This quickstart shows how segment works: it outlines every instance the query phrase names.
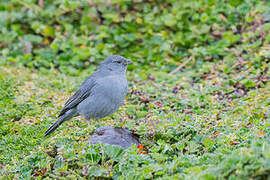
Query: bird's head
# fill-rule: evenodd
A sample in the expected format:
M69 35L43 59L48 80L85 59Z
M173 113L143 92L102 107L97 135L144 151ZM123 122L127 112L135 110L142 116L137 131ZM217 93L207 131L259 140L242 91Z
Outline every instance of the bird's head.
M127 69L128 64L134 63L132 61L123 57L119 55L113 55L108 57L101 63L101 64L98 69L100 70L104 70L117 73L125 73Z

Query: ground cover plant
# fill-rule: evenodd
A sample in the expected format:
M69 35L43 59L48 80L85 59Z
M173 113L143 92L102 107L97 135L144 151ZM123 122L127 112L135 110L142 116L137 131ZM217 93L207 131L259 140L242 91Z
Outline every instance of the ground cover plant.
M0 176L4 179L68 179L87 179L102 178L125 179L269 179L270 169L270 121L269 117L270 93L269 77L270 39L270 5L268 1L251 0L217 1L213 0L169 1L154 0L72 1L48 0L44 1L28 0L1 0L0 5L0 132ZM92 121L90 130L83 118L75 118L63 125L52 135L45 138L43 134L56 118L63 104L87 76L92 73L100 62L110 54L120 54L136 62L129 67L128 75L129 83L129 93L122 108L110 117L99 121ZM125 127L139 135L142 144L124 151L117 147L106 145L87 146L87 139L96 128L106 125Z

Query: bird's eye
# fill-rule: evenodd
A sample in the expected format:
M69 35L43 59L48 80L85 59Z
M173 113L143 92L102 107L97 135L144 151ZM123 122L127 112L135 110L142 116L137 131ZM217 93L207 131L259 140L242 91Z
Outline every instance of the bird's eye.
M120 64L122 62L120 61L116 61L116 63Z

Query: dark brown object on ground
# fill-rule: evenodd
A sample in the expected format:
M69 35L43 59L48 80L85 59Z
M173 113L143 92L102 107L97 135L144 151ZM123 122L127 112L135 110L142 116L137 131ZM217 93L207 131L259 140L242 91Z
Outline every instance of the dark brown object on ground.
M121 147L124 149L130 148L132 144L138 145L141 143L137 140L139 139L130 131L126 129L119 127L106 126L96 129L95 131L92 135L89 140L90 144L107 144L116 145Z

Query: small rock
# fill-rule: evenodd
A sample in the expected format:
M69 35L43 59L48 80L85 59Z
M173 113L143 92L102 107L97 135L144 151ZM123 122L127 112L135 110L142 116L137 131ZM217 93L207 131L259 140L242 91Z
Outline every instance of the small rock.
M105 126L97 129L95 131L92 135L89 140L90 144L107 144L116 145L121 147L124 149L130 148L132 144L139 145L140 143L135 135L130 131L126 129L119 127Z

